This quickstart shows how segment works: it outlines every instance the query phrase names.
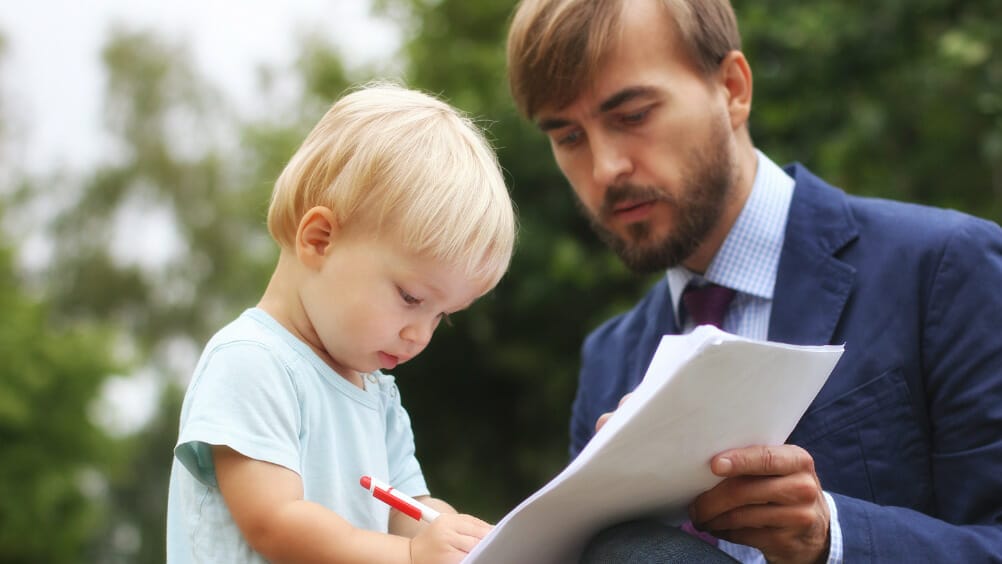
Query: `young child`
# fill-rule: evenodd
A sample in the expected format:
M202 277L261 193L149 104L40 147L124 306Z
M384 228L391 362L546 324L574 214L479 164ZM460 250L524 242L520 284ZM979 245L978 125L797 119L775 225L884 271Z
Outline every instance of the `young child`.
M464 309L495 286L509 265L515 237L515 216L494 152L475 126L447 104L427 95L388 84L374 84L350 93L335 103L305 140L275 184L267 227L281 248L277 266L260 302L217 333L206 345L184 399L170 485L167 562L375 562L398 563L458 562L491 529L489 525L430 497L417 459L409 420L392 377L382 373L420 354L443 318ZM430 524L418 522L378 501L358 483L364 474L383 481L443 513Z

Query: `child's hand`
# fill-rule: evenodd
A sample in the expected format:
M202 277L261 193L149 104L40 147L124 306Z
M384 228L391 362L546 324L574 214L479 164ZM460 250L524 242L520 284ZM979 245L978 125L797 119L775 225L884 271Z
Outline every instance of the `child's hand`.
M410 542L411 564L454 564L460 562L493 527L487 523L471 515L443 514L420 531Z

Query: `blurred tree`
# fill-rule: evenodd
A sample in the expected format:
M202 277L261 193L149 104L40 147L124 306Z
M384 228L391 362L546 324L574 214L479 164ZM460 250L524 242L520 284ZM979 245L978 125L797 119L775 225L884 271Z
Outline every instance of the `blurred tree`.
M0 115L0 163L4 163L6 155L4 150L5 148L4 144L6 140L6 129L7 125L4 119ZM6 52L6 40L3 34L0 32L0 62L2 62ZM0 96L0 109L3 109L3 100ZM0 183L6 179L0 178ZM0 66L0 70L4 67Z
M29 290L30 284L17 272L6 234L0 232L0 309L4 315L0 328L0 432L0 562L19 563L41 562L74 563L85 560L91 537L99 530L104 517L103 474L114 469L119 460L112 438L93 423L89 412L104 380L119 368L110 351L110 332L91 324L63 324L54 318L50 305ZM8 215L15 213L14 187L23 187L27 181L14 173L5 152L0 152L0 225L8 229ZM7 143L4 115L0 110L0 147ZM2 59L4 40L0 35L0 55Z
M91 539L91 561L106 564L145 563L163 562L166 551L166 515L167 487L177 433L177 427L183 391L179 386L166 386L160 400L159 408L153 418L137 433L120 439L118 448L125 454L126 461L106 473L109 484L107 517L100 532Z
M735 0L756 82L755 106L752 115L752 130L758 144L779 159L799 159L825 178L849 191L960 209L1002 222L1002 26L1002 1L974 2L959 0L890 1L877 4L848 4L834 0L799 2Z
M105 104L108 127L118 144L112 163L99 165L55 225L56 254L51 275L56 284L53 290L63 314L111 317L133 338L138 349L157 355L158 347L176 338L201 340L232 311L232 303L250 302L263 285L273 252L257 225L267 198L258 186L240 186L234 162L224 162L223 147L234 119L213 90L191 68L186 50L143 33L117 31L102 52L109 79Z
M66 202L53 227L54 255L50 269L42 274L63 320L105 319L116 323L123 346L144 359L142 369L158 376L166 391L163 402L174 414L156 419L144 430L123 442L133 463L127 468L110 474L109 521L93 549L102 562L162 561L167 481L176 429L176 403L172 387L184 379L178 372L209 331L233 310L234 301L249 300L263 284L270 251L251 219L261 210L261 199L253 199L235 180L219 153L230 116L215 93L191 69L186 51L140 32L115 31L102 52L108 77L105 106L108 128L119 144L110 162L98 166L75 195L62 183L39 197L54 202ZM173 426L161 419L174 419Z
M51 308L22 290L23 282L14 271L12 257L6 248L0 248L0 308L4 313L4 322L0 326L0 355L4 360L0 373L0 551L0 561L14 563L24 562L76 563L85 560L90 539L102 525L105 481L102 475L114 469L119 458L108 433L91 422L89 411L103 381L117 369L109 351L110 333L84 324L65 324L54 320Z

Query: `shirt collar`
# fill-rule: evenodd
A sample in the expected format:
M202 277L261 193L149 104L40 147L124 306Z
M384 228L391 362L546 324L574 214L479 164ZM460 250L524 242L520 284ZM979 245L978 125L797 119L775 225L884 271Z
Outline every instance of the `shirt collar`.
M705 274L701 276L680 265L667 270L667 278L672 298L672 305L678 320L678 306L682 291L691 280L710 282L731 288L739 292L767 300L772 299L785 232L787 218L795 182L783 170L764 154L757 150L757 169L751 192L745 205L723 244L712 260Z

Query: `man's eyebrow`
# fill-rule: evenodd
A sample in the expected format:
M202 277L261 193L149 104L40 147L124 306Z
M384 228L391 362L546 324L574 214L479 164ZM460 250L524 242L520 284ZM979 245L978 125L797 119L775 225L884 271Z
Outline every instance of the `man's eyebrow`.
M540 130L544 132L562 128L570 125L570 121L562 118L546 118L539 121L537 125Z
M655 88L647 86L637 86L624 89L610 96L599 105L599 113L606 113L625 103L638 98L651 97L655 96L657 92Z
M655 97L659 93L656 88L649 86L636 86L624 89L612 95L602 102L598 107L598 113L606 113L613 110L619 106L635 99ZM544 132L562 128L571 125L571 121L563 118L544 118L539 121L537 125L540 130Z

